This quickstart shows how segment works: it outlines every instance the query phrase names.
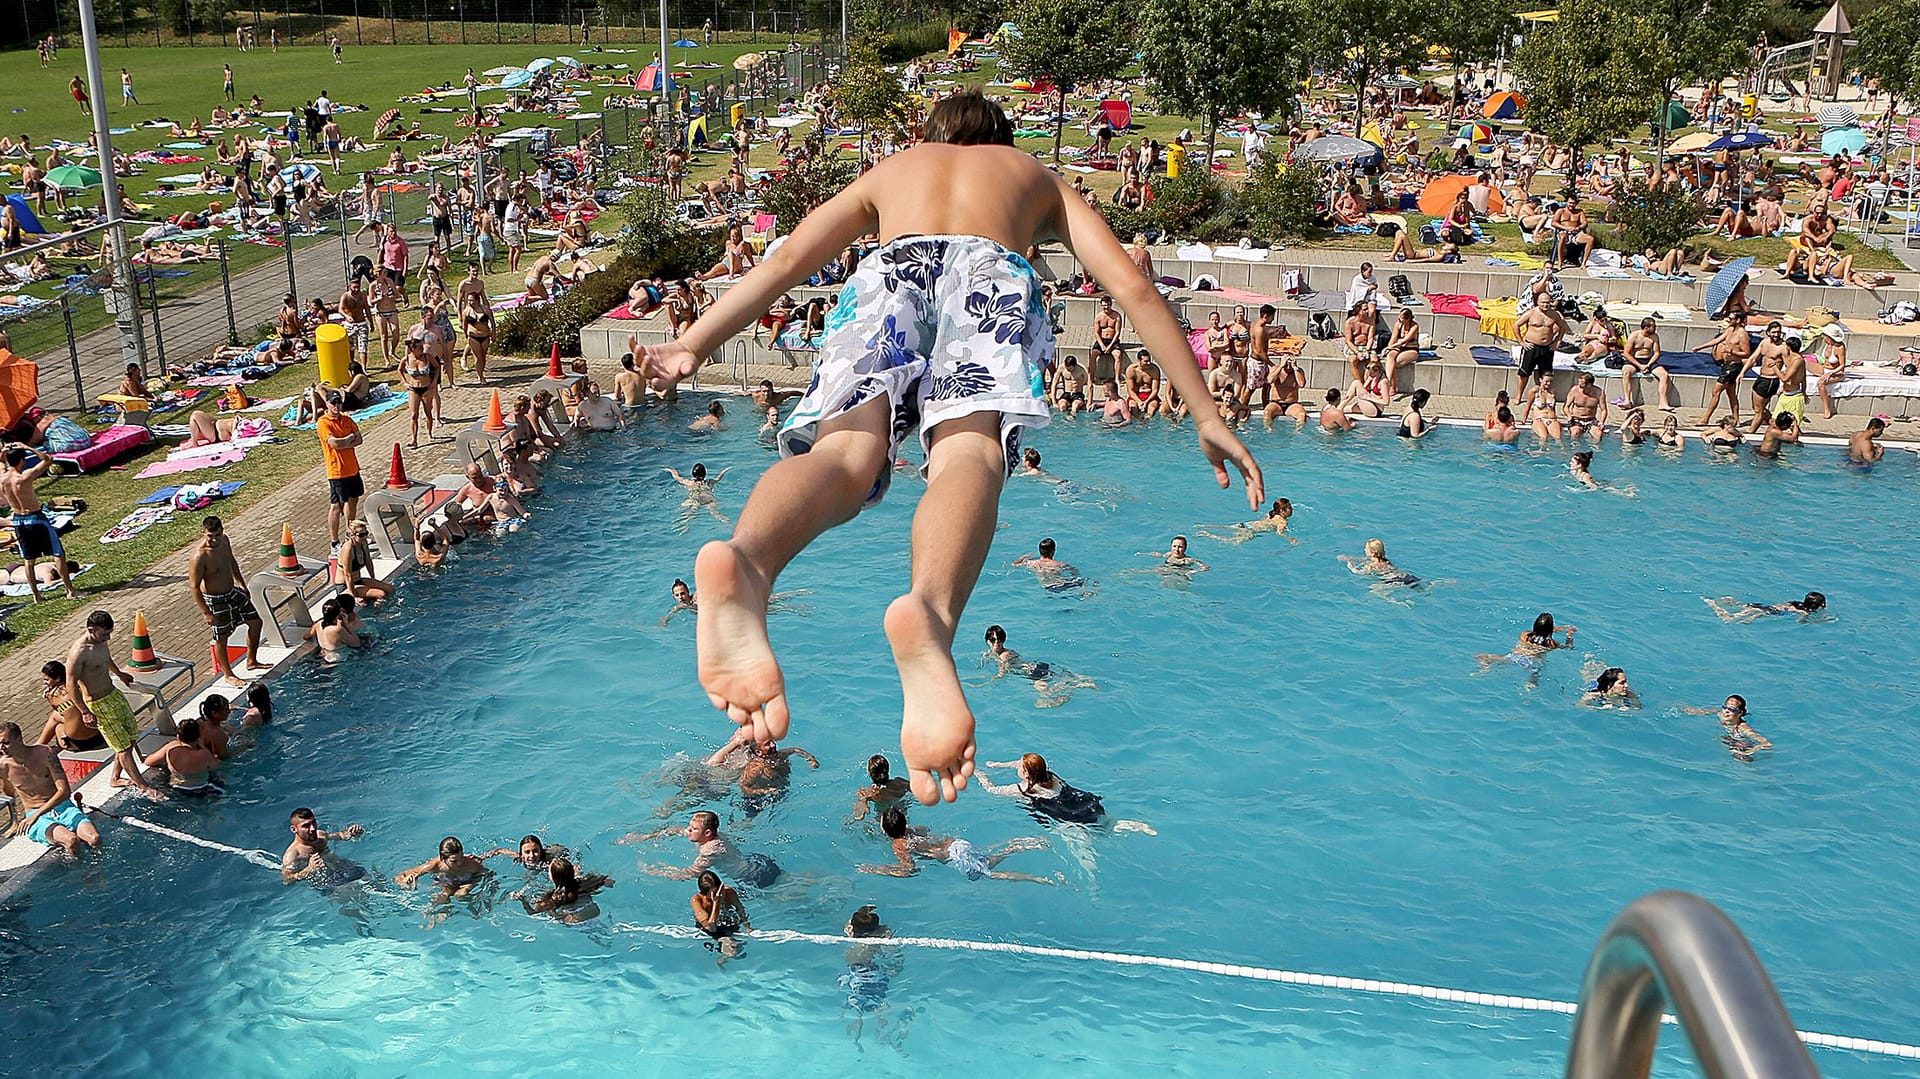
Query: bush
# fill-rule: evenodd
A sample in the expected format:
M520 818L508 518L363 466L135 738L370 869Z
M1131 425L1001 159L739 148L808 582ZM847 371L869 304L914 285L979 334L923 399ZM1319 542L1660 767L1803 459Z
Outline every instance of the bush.
M859 175L858 162L834 149L811 154L805 162L789 168L768 185L762 198L763 209L774 216L781 232L788 233L810 212L848 186Z
M1228 191L1209 171L1183 170L1179 177L1155 181L1155 200L1148 209L1156 225L1171 236L1205 240L1220 239L1235 229L1236 217Z
M1697 233L1704 208L1700 200L1690 193L1670 188L1650 188L1637 176L1624 186L1617 197L1611 215L1615 223L1611 237L1616 248L1628 253L1636 253L1648 248L1663 251L1683 244Z
M1272 155L1268 153L1251 172L1239 198L1241 210L1253 235L1266 240L1295 239L1305 237L1315 228L1318 218L1316 207L1321 193L1319 169L1311 163L1296 163L1292 167L1282 168Z
M562 356L580 355L579 333L586 325L625 301L632 282L645 274L634 260L622 255L598 272L590 274L551 303L512 311L498 322L493 347L501 353L523 355L545 354L552 343L559 343Z
M937 52L944 55L947 44L947 24L943 21L930 21L894 28L886 37L879 50L880 58L886 63L900 63L928 54Z

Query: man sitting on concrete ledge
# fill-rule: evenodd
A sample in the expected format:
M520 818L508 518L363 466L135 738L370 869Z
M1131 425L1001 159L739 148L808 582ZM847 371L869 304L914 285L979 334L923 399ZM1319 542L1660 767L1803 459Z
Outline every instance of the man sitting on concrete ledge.
M98 848L102 840L99 832L72 801L68 779L57 753L49 746L28 744L16 722L0 724L0 790L16 801L17 820L9 835L25 834L33 841L59 847L70 857L77 856L81 845Z

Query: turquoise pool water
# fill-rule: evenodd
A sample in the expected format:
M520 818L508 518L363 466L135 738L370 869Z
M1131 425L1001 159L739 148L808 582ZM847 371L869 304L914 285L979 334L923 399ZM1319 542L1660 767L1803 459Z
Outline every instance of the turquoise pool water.
M1634 496L1573 491L1563 452L1492 450L1456 429L1413 447L1374 427L1340 439L1293 429L1251 435L1275 494L1295 501L1294 544L1265 535L1238 547L1194 537L1192 553L1213 567L1187 583L1144 572L1172 534L1246 517L1242 493L1215 491L1186 431L1105 432L1062 422L1030 439L1072 491L1021 478L1010 483L990 564L959 636L985 760L1041 750L1059 772L1159 830L1014 856L1005 868L1066 875L1070 889L966 879L937 865L908 880L854 873L884 846L844 820L868 753L897 754L898 691L877 624L905 577L906 523L921 485L903 478L891 502L817 544L779 585L807 592L773 622L797 715L792 741L820 757L780 805L748 821L734 804L715 804L744 848L773 854L795 880L747 900L757 927L833 932L866 901L898 932L1124 950L1571 1000L1593 939L1622 904L1655 887L1691 888L1725 907L1752 938L1803 1029L1920 1041L1920 987L1906 942L1920 933L1913 740L1914 594L1896 539L1911 534L1915 461L1904 453L1863 474L1816 450L1776 465L1604 446L1595 471ZM679 533L680 492L660 467L735 467L718 489L730 517L771 454L746 426L704 440L679 433L694 407L562 458L530 528L505 543L463 545L455 572L413 580L376 621L378 646L337 666L311 665L274 687L282 719L228 769L229 795L212 806L137 806L129 812L240 847L282 848L291 807L312 804L327 827L367 826L342 852L389 878L453 833L478 850L536 831L617 878L601 925L575 929L528 917L504 896L424 929L421 896L390 888L337 900L239 860L107 824L108 851L85 867L54 868L0 916L0 1040L10 1061L164 1075L626 1074L771 1067L793 1076L987 1067L1031 1059L1073 1074L1547 1075L1563 1065L1569 1019L1131 968L917 950L899 955L884 1008L850 1035L841 947L753 942L722 970L698 944L614 928L687 922L689 885L638 874L638 864L690 860L685 841L616 846L680 788L660 780L677 755L703 755L729 734L694 682L691 618L661 626L670 582L723 526L704 516ZM992 682L972 657L995 621L1023 654L1095 679L1061 708L1039 709L1025 680ZM976 792L913 819L982 844L1047 833L1007 800ZM1541 609L1579 627L1576 650L1548 658L1536 690L1510 665L1477 675L1474 653L1503 651ZM1782 601L1812 587L1833 597L1832 621L1722 625L1701 595ZM1379 597L1335 559L1378 535L1402 567L1441 583L1406 597ZM1676 712L1746 693L1755 725L1780 747L1749 765L1730 758L1713 718ZM1053 596L1009 562L1045 535L1099 588L1090 596ZM1577 707L1586 657L1627 668L1647 707L1612 713ZM1913 1063L1817 1050L1831 1076L1915 1075ZM1689 1073L1683 1043L1669 1027L1660 1073Z

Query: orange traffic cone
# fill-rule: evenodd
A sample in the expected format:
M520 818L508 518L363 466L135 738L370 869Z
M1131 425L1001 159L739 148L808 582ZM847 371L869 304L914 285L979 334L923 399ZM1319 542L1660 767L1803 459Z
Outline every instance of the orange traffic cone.
M284 524L277 565L274 571L277 575L293 578L301 577L305 574L305 570L296 554L290 524Z
M400 446L397 442L393 444L389 475L386 485L387 489L407 490L411 484L404 470Z
M504 432L508 427L503 412L500 394L497 389L492 392L487 418L483 425L483 430L488 433L497 434Z
M560 346L557 341L552 343L549 366L547 374L548 378L558 380L564 378L560 357Z
M144 672L158 670L161 665L151 644L147 623L143 612L136 611L133 626L133 644L132 655L126 666L131 670Z

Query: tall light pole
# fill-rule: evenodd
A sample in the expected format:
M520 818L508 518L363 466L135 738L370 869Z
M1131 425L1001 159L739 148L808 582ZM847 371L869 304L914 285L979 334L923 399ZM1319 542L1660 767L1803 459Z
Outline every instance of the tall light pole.
M663 119L671 114L671 99L668 18L667 0L660 0L660 69L661 95Z
M123 359L128 362L139 362L145 370L146 356L138 290L126 243L125 229L121 222L121 199L120 186L114 170L105 92L103 83L92 0L79 0L79 11L102 190L105 220L109 226L106 240L113 245L114 297L116 301L115 321L121 332Z

